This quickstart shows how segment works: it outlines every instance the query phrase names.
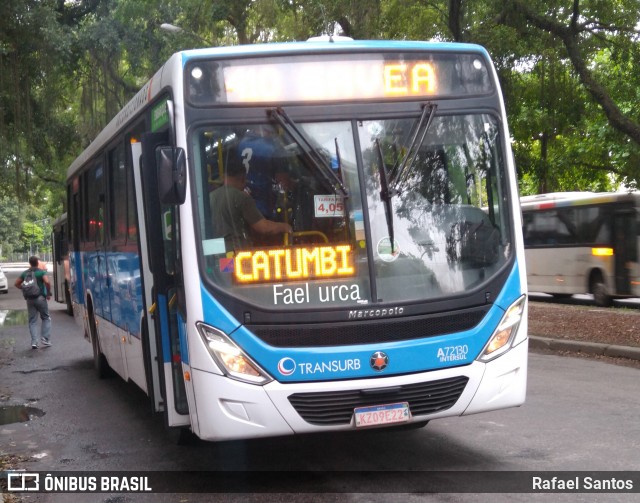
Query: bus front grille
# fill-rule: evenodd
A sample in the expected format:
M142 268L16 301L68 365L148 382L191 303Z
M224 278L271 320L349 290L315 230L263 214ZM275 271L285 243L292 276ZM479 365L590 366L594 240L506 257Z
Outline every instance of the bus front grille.
M276 347L321 347L393 342L455 333L471 329L479 323L489 310L490 305L480 307L435 314L371 320L357 320L357 322L276 324L270 325L246 324L247 328L267 344Z
M373 394L358 390L314 393L295 393L288 397L290 403L302 418L308 423L322 426L350 424L355 408L401 402L408 402L411 414L415 416L437 413L451 408L456 402L462 393L468 381L468 377L464 376L443 379L395 387L388 390L378 389Z

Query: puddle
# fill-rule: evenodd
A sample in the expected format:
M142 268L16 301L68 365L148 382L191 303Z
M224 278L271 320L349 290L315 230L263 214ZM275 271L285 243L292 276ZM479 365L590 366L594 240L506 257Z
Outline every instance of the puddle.
M0 425L4 425L29 421L37 417L41 417L46 413L40 409L33 407L20 405L18 406L4 406L0 407Z
M19 326L28 324L28 310L0 310L0 326Z

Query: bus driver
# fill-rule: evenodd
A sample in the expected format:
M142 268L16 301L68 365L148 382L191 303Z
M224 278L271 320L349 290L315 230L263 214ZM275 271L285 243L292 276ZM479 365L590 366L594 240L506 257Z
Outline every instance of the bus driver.
M225 173L224 185L210 193L209 198L215 237L224 237L226 250L234 250L251 247L253 244L252 235L270 236L292 232L292 228L288 223L276 222L266 219L258 209L253 198L245 192L246 182L246 171L237 152L233 149L228 151Z

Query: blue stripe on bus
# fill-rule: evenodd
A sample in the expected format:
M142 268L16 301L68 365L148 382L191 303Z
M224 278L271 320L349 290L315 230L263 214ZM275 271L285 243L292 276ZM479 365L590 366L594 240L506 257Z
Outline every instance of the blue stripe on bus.
M521 284L519 270L516 263L502 290L485 318L473 329L462 332L397 342L314 348L275 348L266 344L255 336L244 326L239 327L232 335L233 340L248 353L251 357L277 380L283 382L323 381L397 375L435 370L470 364L477 358L502 318L505 309L521 296L524 290ZM221 309L214 308L218 304L204 291L206 322L230 334L234 326L229 316L219 316ZM375 370L373 361L379 352L384 352L389 361L383 370Z
M335 43L325 42L293 42L262 44L252 44L236 46L228 46L182 51L182 65L193 59L201 59L205 57L225 57L254 56L259 57L289 53L297 53L307 55L315 50L322 49L330 49L332 53L351 52L355 50L387 51L392 50L423 50L449 52L474 52L488 57L488 53L485 48L479 45L441 42L355 40L346 42Z
M171 355L169 333L169 325L167 307L167 299L166 295L160 294L157 298L157 304L159 313L163 359L163 363L171 363Z
M72 296L72 300L77 303L83 305L85 304L84 291L83 287L82 266L81 253L78 251L72 251L70 254L70 267L73 272L72 277L75 281L74 290L70 292Z
M140 320L143 312L142 291L140 273L140 260L137 253L118 251L75 251L70 254L70 267L72 271L72 278L75 283L72 294L72 299L79 304L85 305L85 289L91 292L94 311L96 316L112 323L122 329L127 331L136 338L140 338Z
M181 361L188 365L189 363L189 355L188 350L186 329L186 325L185 321L182 316L178 312L177 318L179 337Z

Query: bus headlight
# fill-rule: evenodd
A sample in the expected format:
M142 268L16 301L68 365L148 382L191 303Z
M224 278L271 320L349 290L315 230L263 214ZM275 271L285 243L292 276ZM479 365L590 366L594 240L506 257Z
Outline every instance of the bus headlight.
M263 370L230 339L226 334L219 330L202 323L197 323L196 326L211 356L226 376L238 380L252 384L264 385L273 379Z
M478 358L479 361L487 362L496 358L510 349L519 327L524 311L526 297L524 294L514 302L506 311L496 329Z

